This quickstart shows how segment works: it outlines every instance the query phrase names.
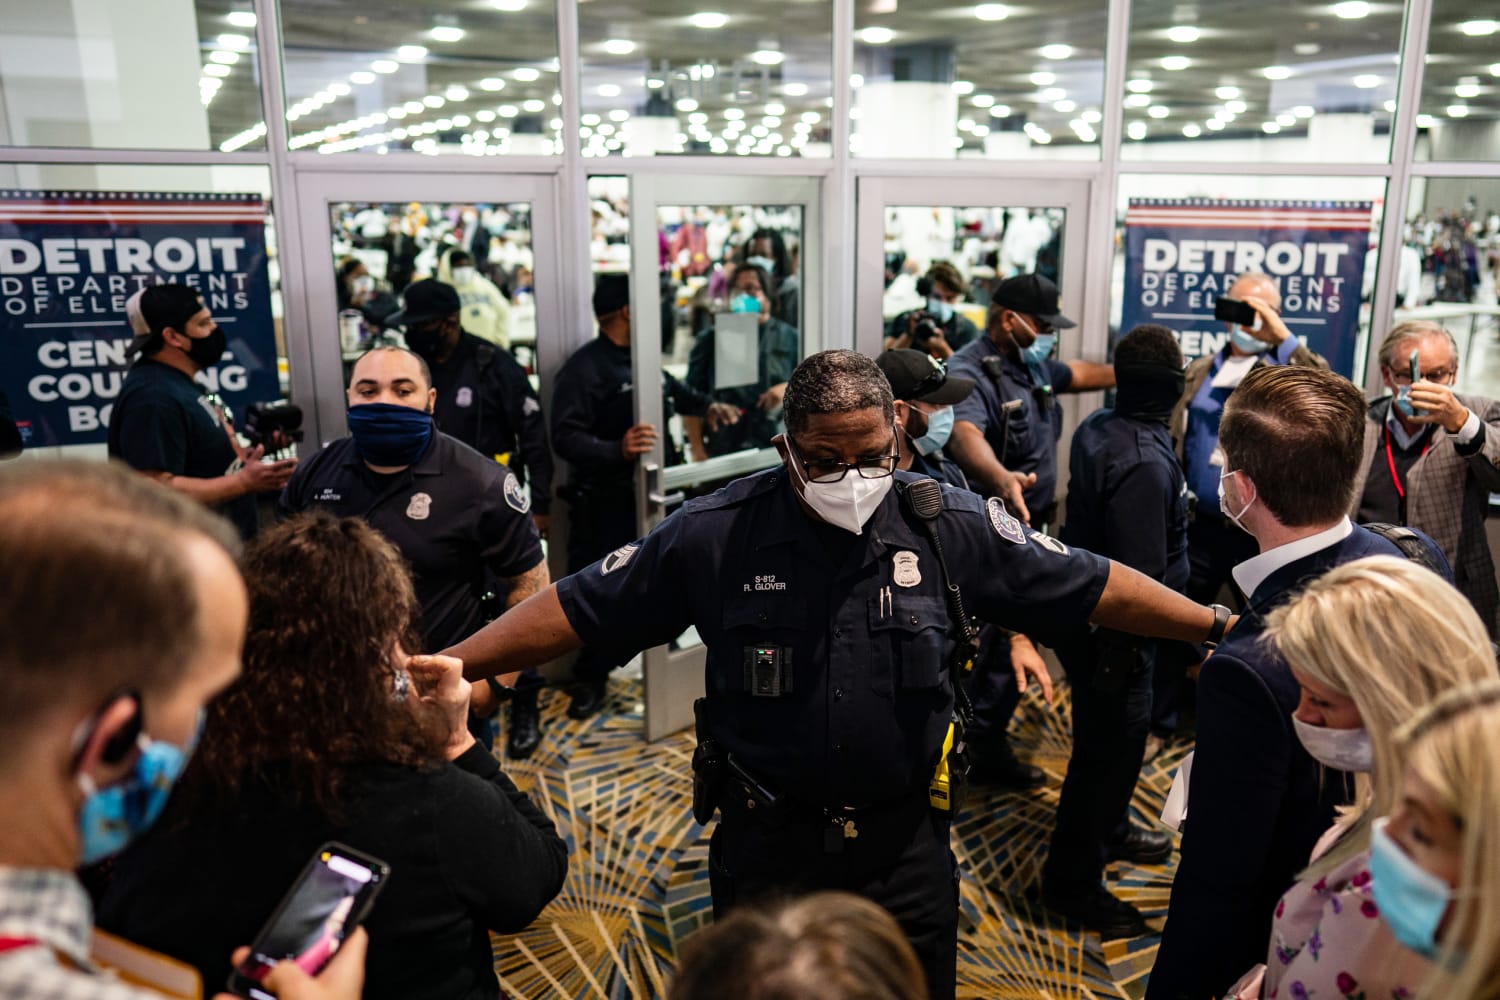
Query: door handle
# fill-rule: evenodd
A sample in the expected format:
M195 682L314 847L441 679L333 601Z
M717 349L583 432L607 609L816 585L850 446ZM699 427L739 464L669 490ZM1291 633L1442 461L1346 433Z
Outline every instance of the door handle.
M661 507L668 507L675 506L684 502L686 498L685 491L678 491L667 494L663 494L655 492L648 493L648 499L654 504Z
M645 476L645 495L648 502L656 509L663 509L681 504L686 498L684 491L677 491L669 493L664 492L661 484L662 470L661 466L655 463L649 462L642 465Z

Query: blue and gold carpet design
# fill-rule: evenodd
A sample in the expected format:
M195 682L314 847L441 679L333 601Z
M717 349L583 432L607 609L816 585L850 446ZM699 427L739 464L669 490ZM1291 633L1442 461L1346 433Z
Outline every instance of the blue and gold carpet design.
M614 712L579 723L565 717L566 697L543 692L544 742L531 760L503 764L511 777L553 817L572 850L568 880L559 898L522 934L494 938L496 969L505 995L517 998L600 998L638 1000L661 997L682 944L711 919L707 861L709 832L690 816L692 735L686 731L652 745L643 742L638 681L616 680L611 689ZM1069 698L1063 684L1052 710L1028 693L1012 727L1012 744L1050 777L1045 788L1022 794L973 788L953 832L953 847L963 871L958 969L959 997L995 1000L1046 998L1134 998L1142 996L1157 945L1156 936L1106 942L1048 916L1034 899L1070 747ZM1111 865L1107 874L1113 890L1139 907L1158 929L1164 920L1176 855L1164 866ZM1133 806L1143 823L1159 814L1173 771L1188 747L1171 746L1144 769Z

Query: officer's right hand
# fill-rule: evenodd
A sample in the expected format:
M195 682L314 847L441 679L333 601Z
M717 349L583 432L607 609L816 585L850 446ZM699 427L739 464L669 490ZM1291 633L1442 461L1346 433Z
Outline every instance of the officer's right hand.
M621 441L621 454L628 459L632 459L650 452L654 446L657 438L657 432L654 426L648 423L640 423L628 429Z
M245 455L243 466L238 474L247 491L253 493L280 491L290 479L297 465L297 459L288 459L267 463L261 461L265 450L263 445L258 445Z
M1005 477L1002 481L999 495L1008 509L1024 523L1030 524L1029 508L1025 505L1023 490L1035 484L1037 478L1035 473L1022 473L1005 470Z
M292 961L281 961L267 976L264 985L283 1000L359 1000L364 983L368 937L363 927L358 927L343 941L336 954L316 977L310 977ZM232 961L236 967L249 957L249 947L242 947L233 954ZM215 1000L238 1000L230 994L222 993L215 995Z

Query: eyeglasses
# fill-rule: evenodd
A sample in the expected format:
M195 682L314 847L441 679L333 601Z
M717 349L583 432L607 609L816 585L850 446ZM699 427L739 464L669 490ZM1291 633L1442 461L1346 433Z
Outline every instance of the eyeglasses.
M793 444L794 458L802 468L808 481L813 483L830 484L842 481L850 469L856 470L861 478L875 480L892 476L899 458L899 454L891 454L875 458L861 459L854 463L846 463L833 460L819 459L807 461L800 458L800 450ZM896 444L893 438L892 447Z
M1422 372L1421 380L1442 384L1446 384L1456 376L1456 369L1441 368ZM1391 370L1392 380L1399 385L1410 385L1412 381L1409 372Z

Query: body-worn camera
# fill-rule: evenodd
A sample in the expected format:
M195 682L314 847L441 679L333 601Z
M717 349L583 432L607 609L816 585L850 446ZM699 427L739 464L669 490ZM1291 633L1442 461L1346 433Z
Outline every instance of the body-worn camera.
M285 442L299 442L303 440L302 420L303 414L300 407L290 401L280 400L271 402L255 402L248 405L245 412L243 432L253 446L264 446L268 452L278 452L282 449L273 445L278 431Z

